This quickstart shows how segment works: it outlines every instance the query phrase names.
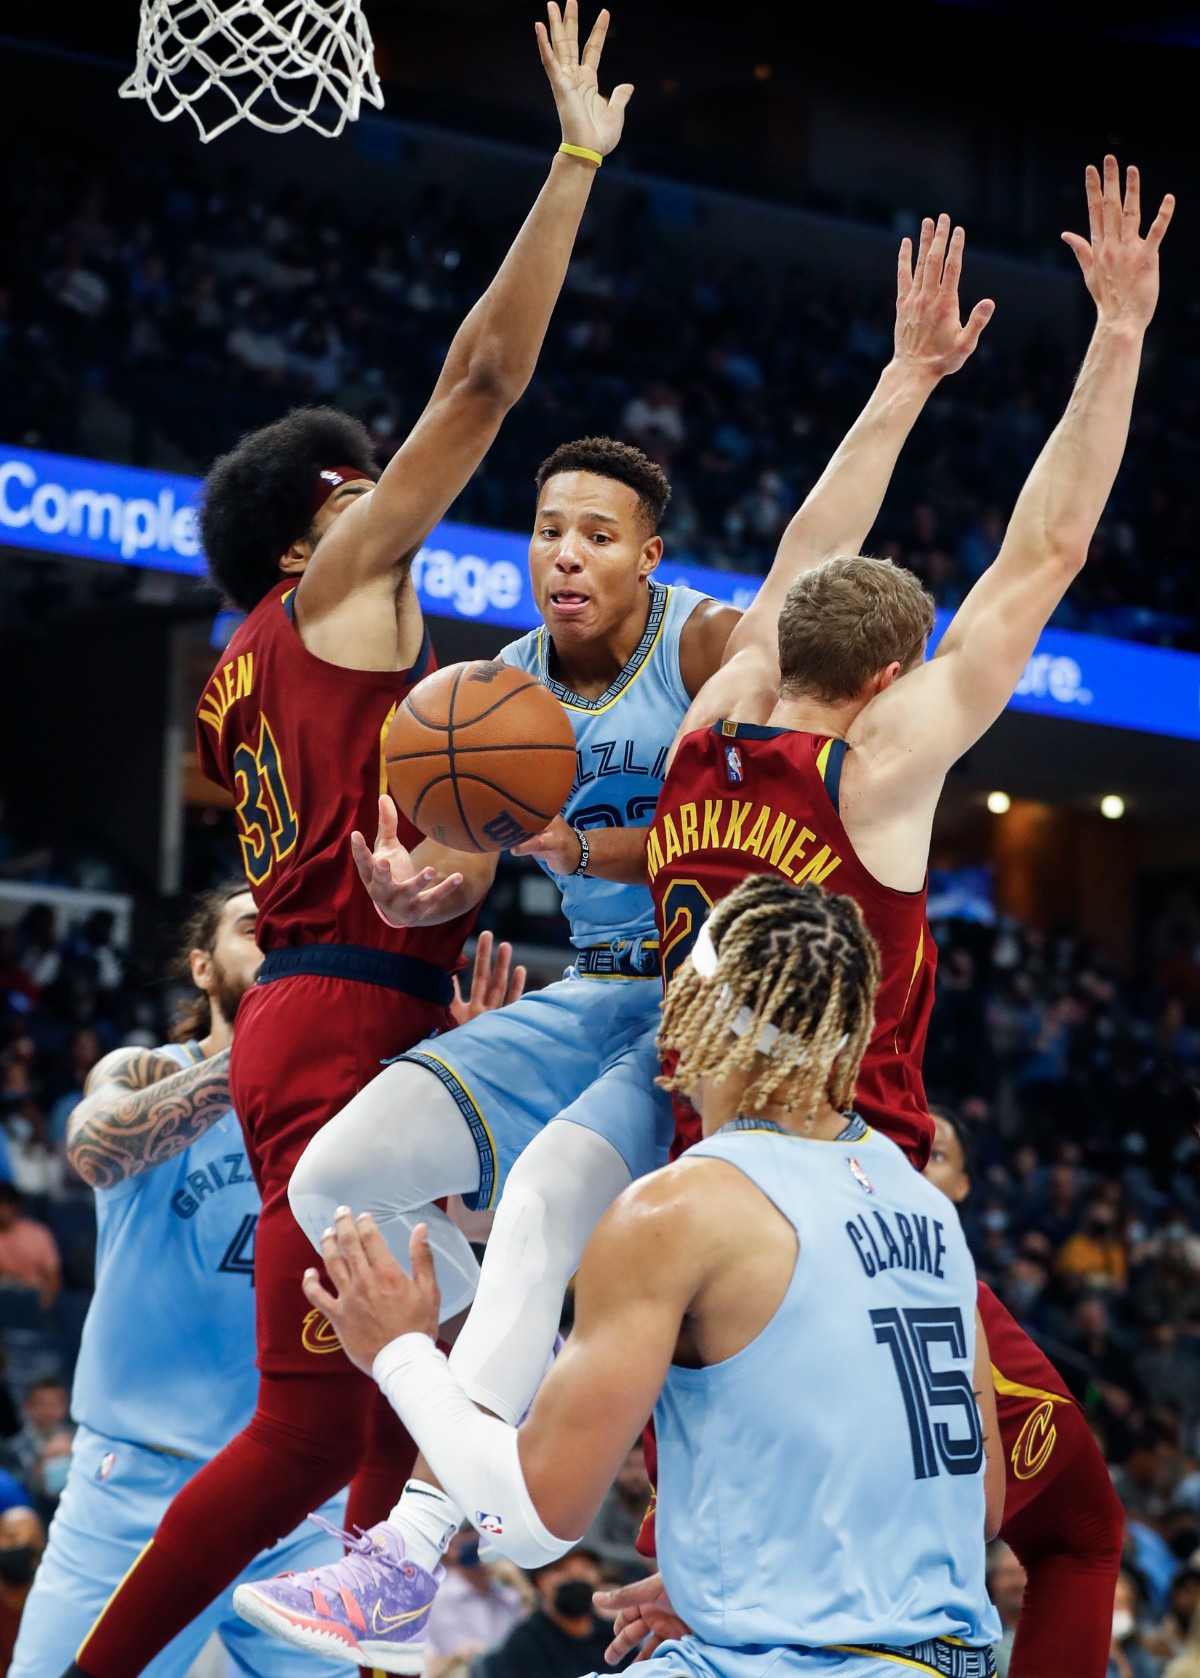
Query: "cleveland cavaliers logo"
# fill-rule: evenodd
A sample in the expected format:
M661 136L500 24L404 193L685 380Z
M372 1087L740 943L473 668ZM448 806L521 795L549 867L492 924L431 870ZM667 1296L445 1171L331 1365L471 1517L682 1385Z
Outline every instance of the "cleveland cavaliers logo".
M1023 1426L1011 1453L1011 1460L1015 1477L1023 1481L1032 1479L1044 1469L1052 1454L1057 1440L1057 1431L1054 1419L1054 1404L1047 1399L1031 1413Z
M313 1309L304 1317L301 1337L304 1350L317 1355L336 1352L341 1349L341 1344L330 1322L319 1310Z

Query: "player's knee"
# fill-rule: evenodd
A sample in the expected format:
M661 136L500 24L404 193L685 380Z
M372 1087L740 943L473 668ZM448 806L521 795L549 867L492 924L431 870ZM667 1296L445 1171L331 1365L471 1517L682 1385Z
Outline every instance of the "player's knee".
M339 1163L337 1152L323 1145L323 1133L319 1133L309 1144L294 1168L288 1186L288 1199L293 1214L298 1224L315 1246L319 1248L322 1232L332 1224L334 1210L340 1203L353 1204L353 1193L347 1199L344 1160Z

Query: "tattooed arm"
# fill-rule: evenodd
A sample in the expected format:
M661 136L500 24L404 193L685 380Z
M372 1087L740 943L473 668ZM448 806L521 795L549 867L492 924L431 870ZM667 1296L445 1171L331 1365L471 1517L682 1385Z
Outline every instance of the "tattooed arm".
M67 1131L67 1158L81 1177L95 1189L109 1188L175 1157L206 1133L230 1108L228 1049L180 1070L173 1060L146 1049L122 1048L104 1057L89 1073L83 1100L72 1110Z

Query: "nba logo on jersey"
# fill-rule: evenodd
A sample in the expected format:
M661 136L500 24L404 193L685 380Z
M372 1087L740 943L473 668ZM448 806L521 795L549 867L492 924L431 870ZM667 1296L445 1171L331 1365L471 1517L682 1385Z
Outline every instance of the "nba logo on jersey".
M116 1453L110 1451L103 1456L96 1470L95 1479L100 1482L106 1482L116 1462Z
M743 779L743 770L740 752L736 745L730 745L725 748L726 767L728 780L732 784L740 784Z
M869 1194L874 1194L873 1186L856 1158L851 1157L848 1162L850 1171L863 1190Z
M504 1533L501 1518L497 1515L477 1510L474 1523L478 1530L496 1536L500 1536Z

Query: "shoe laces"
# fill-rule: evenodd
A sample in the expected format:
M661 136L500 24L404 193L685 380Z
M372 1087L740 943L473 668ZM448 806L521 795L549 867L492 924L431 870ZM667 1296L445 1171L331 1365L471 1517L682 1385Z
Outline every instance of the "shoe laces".
M415 1577L416 1569L413 1563L398 1558L373 1540L369 1532L356 1526L356 1537L318 1514L309 1514L308 1520L344 1545L348 1553L337 1562L313 1569L300 1576L306 1584L320 1574L333 1574L341 1585L347 1585L356 1590L376 1585L377 1576L375 1570L381 1565L410 1579Z

